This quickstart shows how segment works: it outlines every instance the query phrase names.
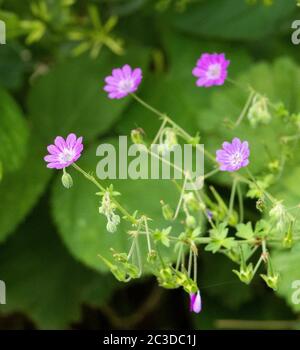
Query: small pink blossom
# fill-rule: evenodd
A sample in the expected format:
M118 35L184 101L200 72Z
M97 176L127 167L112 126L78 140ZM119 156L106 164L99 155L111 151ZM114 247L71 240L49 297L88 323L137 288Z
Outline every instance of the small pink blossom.
M197 293L190 294L190 311L196 313L200 313L202 309L202 302L201 297L199 289Z
M238 170L243 167L246 167L249 163L249 157L250 153L249 146L247 141L242 141L238 138L234 138L231 143L225 141L222 145L222 149L216 151L216 159L220 166L220 171L226 171L233 172Z
M49 154L43 158L48 163L47 166L49 168L61 169L69 166L78 160L81 155L82 149L83 151L82 137L77 138L75 134L72 133L67 136L66 141L62 136L57 136L54 141L54 144L49 145L47 148Z
M105 78L106 85L105 85L104 89L108 94L109 99L120 99L125 97L131 93L135 92L140 84L142 80L142 69L138 68L133 69L127 64L121 68L117 68L112 70L112 75Z
M217 54L218 53L211 54L205 53L198 59L196 67L195 67L192 72L193 75L198 78L196 85L202 87L210 87L215 85L220 86L218 85L223 85L226 79L228 74L227 69L231 61L225 59L225 53Z

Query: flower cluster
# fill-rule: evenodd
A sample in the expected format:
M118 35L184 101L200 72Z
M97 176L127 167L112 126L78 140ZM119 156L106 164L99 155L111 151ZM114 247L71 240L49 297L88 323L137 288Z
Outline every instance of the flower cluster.
M62 183L68 189L74 184L71 176L66 172L66 168L71 165L100 189L101 203L98 212L107 218L106 230L114 233L121 221L120 212L123 221L130 225L128 232L131 242L131 246L128 252L113 252L114 263L101 256L103 261L119 281L127 282L142 275L143 267L138 237L144 237L147 244L147 252L145 256L148 266L161 286L168 289L183 288L189 295L191 312L200 313L202 309L202 300L197 281L197 261L199 245L204 244L206 251L222 253L239 265L239 269L233 271L243 283L250 284L261 265L265 265L266 273L259 275L271 289L277 290L279 275L273 268L268 248L269 243L275 236L277 243L282 239L283 248L291 248L295 238L293 234L295 219L281 201L273 198L267 190L270 180L267 176L263 179L255 179L248 168L246 177L241 170L241 174L231 174L232 182L229 204L213 186L209 187L210 191L187 191L185 184L179 185L176 181L176 186L180 191L180 197L177 206L173 208L170 204L161 201L163 218L170 222L163 228L152 227L150 218L136 211L131 215L114 197L120 194L113 191L112 185L106 189L91 174L86 172L75 163L79 158L83 149L82 138L72 133L65 139L59 136L47 147L49 154L44 158L49 168L63 169ZM131 94L140 103L162 119L162 124L155 138L160 143L159 157L173 150L176 145L183 141L195 147L199 146L199 135L191 136L167 116L150 106L135 94L142 80L142 69L132 68L127 64L120 68L113 69L112 74L106 78L104 88L110 99L121 99ZM220 171L232 173L249 166L250 148L248 142L235 137L230 142L226 140L214 155L205 150L214 165L213 171L205 175L205 179ZM213 54L203 53L192 73L197 78L196 85L200 87L207 87L223 85L228 75L227 69L230 63L223 54ZM262 123L267 124L271 119L267 98L251 90L250 101L245 111L252 126ZM247 197L257 199L257 208L270 216L269 220L259 219L254 227L249 223L244 223L244 211L241 184L248 187ZM172 245L177 256L176 263L164 258L157 249L158 243L169 249ZM139 128L131 132L132 141L137 144L147 145L143 130ZM181 217L182 231L177 234L172 233L174 229L170 223ZM259 247L261 251L255 266L253 260L258 257L253 254ZM207 218L208 230L204 231L203 218Z

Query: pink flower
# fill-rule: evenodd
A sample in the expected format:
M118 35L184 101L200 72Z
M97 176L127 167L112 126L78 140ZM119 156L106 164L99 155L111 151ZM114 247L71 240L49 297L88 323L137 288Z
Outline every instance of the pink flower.
M49 155L45 156L44 159L48 164L47 165L48 168L52 168L61 169L69 166L73 163L77 161L81 155L82 149L83 151L82 137L77 138L75 134L71 132L68 136L66 140L60 136L57 136L54 141L54 144L49 145L47 148Z
M200 313L202 309L202 304L200 292L199 290L196 294L190 294L190 311L196 313Z
M142 70L139 68L132 69L129 65L125 65L121 68L117 68L112 70L112 75L105 78L106 85L105 85L104 89L108 94L109 99L119 99L123 98L129 94L135 92L140 84L142 80Z
M220 171L226 171L233 172L238 170L243 167L246 167L249 163L249 159L250 152L247 140L243 142L238 138L234 138L231 143L225 141L222 145L223 148L221 150L217 150L216 155L216 159L220 166Z
M197 86L210 87L216 85L223 85L227 77L227 68L231 62L225 59L225 54L218 54L216 53L212 54L204 53L198 60L195 68L193 69L192 74L199 79L195 82Z

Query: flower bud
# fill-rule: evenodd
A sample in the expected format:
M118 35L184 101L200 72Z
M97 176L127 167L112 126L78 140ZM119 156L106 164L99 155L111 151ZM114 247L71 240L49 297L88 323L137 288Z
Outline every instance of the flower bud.
M193 193L191 192L187 192L189 193L184 194L183 199L184 203L188 209L192 211L196 211L199 210L199 203L196 199Z
M261 212L263 212L265 209L265 204L264 200L260 198L260 199L257 200L256 204L256 208Z
M142 129L138 128L137 129L133 129L131 132L131 139L134 144L143 144L143 133L144 133Z
M73 180L70 174L68 173L64 170L61 180L64 187L68 189L72 187L73 185Z
M196 313L200 313L202 309L202 302L200 292L198 289L197 293L194 293L190 294L190 311Z
M268 124L271 120L271 115L268 108L268 101L266 97L257 94L254 98L252 104L253 105L249 108L248 117L250 124L254 127L255 127L259 124Z
M196 219L192 216L190 215L186 217L186 224L188 228L190 228L194 229L196 227L197 223Z

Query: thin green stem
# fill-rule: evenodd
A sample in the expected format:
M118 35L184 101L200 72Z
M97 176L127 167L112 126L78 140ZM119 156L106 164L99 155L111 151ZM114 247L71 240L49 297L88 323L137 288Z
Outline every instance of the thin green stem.
M204 175L204 179L206 179L214 175L220 171L220 169L218 168L216 168L212 170Z
M190 249L189 253L188 268L188 275L190 278L191 274L192 265L193 257L193 252L191 248Z
M244 206L243 197L242 195L240 183L237 183L237 194L239 206L239 221L241 224L244 220Z
M262 256L261 256L258 261L253 271L253 276L255 276L262 262L264 261Z
M165 117L154 139L152 143L152 144L156 144L156 143L165 127L166 123L167 125L167 120Z
M270 194L265 190L261 188L252 174L248 168L246 168L246 170L251 180L255 185L259 191L263 194L265 194L267 198L271 201L272 204L275 204L276 203L276 199L271 196L271 194Z
M249 96L243 109L241 113L234 126L235 129L241 123L245 116L251 104L255 94L256 93L252 90L251 89Z
M195 252L194 252L193 256L194 254L194 278L193 278L195 283L197 284L197 256Z
M233 181L233 183L231 191L230 199L229 204L229 208L227 218L227 220L230 220L231 216L233 212L234 202L236 191L237 183L238 179L237 181L236 177Z
M187 143L188 142L194 138L182 128L170 118L165 114L161 112L147 103L135 94L131 94L134 99L138 102L144 107L155 114L156 115L169 123L181 133L182 137L186 139ZM209 152L199 145L195 145L196 149L204 153L209 159L215 163L217 163L217 162L214 156Z
M144 221L146 233L147 241L148 251L150 254L152 250L151 243L150 235L148 225L148 221L146 217L144 217Z
M75 163L73 163L72 166L78 171L86 178L91 182L99 189L104 192L107 190L98 182L94 176L89 174L80 167ZM128 217L128 218L133 224L137 224L137 220L118 202L115 198L112 198L112 200L116 207L124 216Z
M184 180L184 181L181 191L180 197L178 203L173 219L174 220L176 219L179 213L182 203L185 191L186 184L187 180L187 175Z
M164 119L167 117L166 114L162 113L158 110L147 103L135 94L133 93L130 95L138 102L147 109L155 114L161 118Z
M183 248L183 244L181 243L179 248L178 253L176 265L176 270L178 271L180 264L181 257Z

